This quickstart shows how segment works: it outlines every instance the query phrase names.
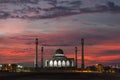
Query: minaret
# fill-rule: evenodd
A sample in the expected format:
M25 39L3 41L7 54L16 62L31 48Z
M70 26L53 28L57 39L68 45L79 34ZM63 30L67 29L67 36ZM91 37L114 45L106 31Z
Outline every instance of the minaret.
M36 48L35 61L35 68L38 68L38 38L35 39Z
M76 64L76 66L75 66L77 70L77 63L78 65L77 58L77 50L78 52L77 47L75 47L75 58L76 62L75 60Z
M81 68L84 69L85 68L84 61L84 39L82 37L81 42L81 52L82 50L81 61L82 59Z
M41 68L43 68L43 60L44 56L43 58L44 51L44 47L41 47Z

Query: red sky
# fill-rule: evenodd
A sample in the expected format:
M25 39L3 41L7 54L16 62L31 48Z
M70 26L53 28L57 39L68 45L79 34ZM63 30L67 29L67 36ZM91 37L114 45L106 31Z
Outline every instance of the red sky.
M79 62L79 66L81 62L81 60L80 62L81 56L81 47L80 42L81 38L85 38L85 61L86 65L93 65L97 63L101 63L107 65L115 64L119 63L120 51L119 36L118 38L119 29L118 24L114 24L114 27L112 24L108 23L108 19L106 19L106 23L101 20L96 21L98 22L91 21L94 19L93 16L98 17L99 14L99 16L109 14L107 15L111 15L105 18L112 18L117 16L111 14L105 13L98 14L100 13L96 13L94 14L90 14L76 15L69 17L55 19L45 20L29 21L25 20L13 19L1 20L1 25L2 27L0 31L1 31L0 42L0 63L26 63L30 62L32 66L34 60L35 50L35 38L39 38L39 50L41 46L41 45L45 45L45 58L49 58L53 56L56 49L59 48L63 49L65 51L65 55L68 57L74 57L74 47L78 45L79 51L79 58L78 56ZM39 64L40 62L40 49L39 51ZM79 19L75 22L74 19ZM104 16L101 17L104 19Z
M81 38L85 38L85 64L88 65L93 65L97 63L100 63L105 65L109 65L120 64L120 36L119 38L120 30L120 15L119 10L117 11L103 11L87 12L83 12L79 14L72 14L71 16L71 13L63 16L61 16L61 12L57 17L55 12L53 17L49 16L47 12L39 11L40 15L44 14L41 19L41 17L39 17L37 12L34 12L33 8L35 8L35 10L38 10L39 5L27 5L31 7L29 7L25 8L27 12L19 12L20 7L12 4L2 4L2 8L0 6L0 11L2 11L0 14L0 64L7 63L27 63L24 65L33 65L35 52L35 38L39 38L39 66L40 64L40 49L43 44L45 48L45 59L50 58L55 54L55 50L59 48L63 49L66 56L69 57L74 58L74 49L76 45L79 49L78 53L79 53L78 57L79 61L79 66L81 63L81 47L80 43ZM97 8L90 7L90 2L86 0L87 4L89 3L88 7L87 5L82 6L82 7L86 7L91 10L95 9ZM49 5L45 6L43 5L41 5L45 7L45 9L52 6ZM18 9L18 13L14 11L14 10ZM5 12L7 9L9 13ZM119 2L120 1L116 0L115 2ZM119 6L118 4L116 3L118 7ZM10 12L13 11L14 13ZM6 15L9 14L9 16ZM1 2L0 5L1 6Z

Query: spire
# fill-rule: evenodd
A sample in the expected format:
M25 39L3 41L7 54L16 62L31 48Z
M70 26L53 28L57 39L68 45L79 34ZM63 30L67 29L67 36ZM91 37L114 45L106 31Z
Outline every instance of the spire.
M35 39L36 48L35 61L35 68L38 68L38 38Z
M44 47L42 45L41 50L41 68L43 68L43 62L44 56L43 58L44 51Z
M75 63L76 61L76 66L75 66L77 69L77 63L78 65L77 58L77 50L78 52L77 47L75 47L75 61L76 59Z
M81 68L84 69L85 68L84 61L84 39L82 37L81 42L81 49L82 53L81 58L82 62L81 60L82 64L81 62Z

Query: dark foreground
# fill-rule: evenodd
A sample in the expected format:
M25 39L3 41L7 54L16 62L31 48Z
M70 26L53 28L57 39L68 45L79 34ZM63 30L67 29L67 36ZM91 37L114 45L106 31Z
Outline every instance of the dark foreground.
M64 73L66 72L62 73L63 72L59 73L55 73L54 71L54 73L50 73L44 72L46 73L41 72L43 73L39 72L34 72L24 73L26 72L22 73L24 72L20 73L16 73L10 72L12 73L8 72L0 72L0 80L120 80L120 74L116 73L77 73L73 72L69 73L71 72L67 73L69 72Z

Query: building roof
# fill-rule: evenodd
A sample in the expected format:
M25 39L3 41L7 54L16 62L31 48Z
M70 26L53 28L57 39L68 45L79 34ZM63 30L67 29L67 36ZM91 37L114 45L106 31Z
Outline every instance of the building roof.
M57 49L55 53L58 54L64 54L64 53L62 49Z

